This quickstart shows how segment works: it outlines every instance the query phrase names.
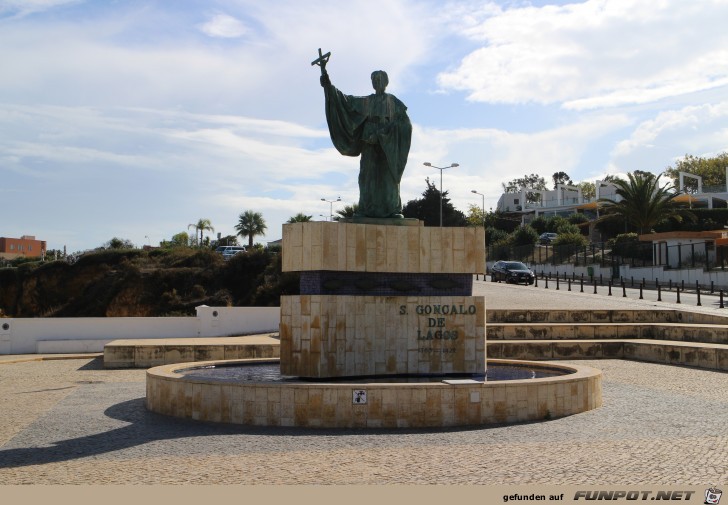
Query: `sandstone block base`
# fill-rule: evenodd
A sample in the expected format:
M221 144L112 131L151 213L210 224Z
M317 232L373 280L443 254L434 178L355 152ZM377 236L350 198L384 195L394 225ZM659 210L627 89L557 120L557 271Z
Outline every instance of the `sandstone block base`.
M282 374L301 377L322 378L382 375L446 374L463 374L476 375L485 373L485 301L483 296L435 296L429 297L301 295L281 297L280 353Z

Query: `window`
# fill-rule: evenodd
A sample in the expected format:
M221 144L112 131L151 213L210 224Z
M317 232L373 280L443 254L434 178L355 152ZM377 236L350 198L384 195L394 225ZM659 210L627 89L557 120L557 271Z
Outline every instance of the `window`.
M10 244L10 249L11 251L15 249L15 244Z
M519 204L519 199L514 199L514 204L517 205Z
M32 244L30 245L28 245L28 251L32 251Z

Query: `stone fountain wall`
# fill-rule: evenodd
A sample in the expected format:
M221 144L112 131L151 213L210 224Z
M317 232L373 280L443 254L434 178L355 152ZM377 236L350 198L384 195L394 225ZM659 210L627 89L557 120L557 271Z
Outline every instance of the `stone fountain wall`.
M281 373L300 377L323 378L411 374L453 374L476 375L485 373L485 301L483 296L472 296L472 275L485 272L484 232L483 228L433 228L421 226L417 221L403 220L400 225L317 222L286 224L283 228L283 271L301 272L301 295L281 297Z

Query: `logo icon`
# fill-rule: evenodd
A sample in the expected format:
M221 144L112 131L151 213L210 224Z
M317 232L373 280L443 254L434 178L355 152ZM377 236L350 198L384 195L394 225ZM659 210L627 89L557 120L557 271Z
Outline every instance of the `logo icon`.
M362 405L367 403L367 391L365 390L353 390L353 404L360 404Z
M710 505L718 505L720 501L722 494L722 490L713 487L713 488L706 489L705 494L705 504Z

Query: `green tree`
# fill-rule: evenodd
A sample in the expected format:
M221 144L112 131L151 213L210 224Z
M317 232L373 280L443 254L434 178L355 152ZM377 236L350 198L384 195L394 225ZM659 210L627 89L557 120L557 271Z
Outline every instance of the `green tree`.
M133 243L128 239L123 239L115 237L105 243L102 247L104 249L134 249L135 247Z
M424 221L425 226L440 226L440 204L441 206L440 192L435 185L427 178L426 180L427 188L422 194L422 198L411 200L403 207L402 214L408 218L415 218ZM443 226L453 227L458 226L467 226L467 221L465 215L462 211L455 209L450 200L447 191L442 191L442 222Z
M196 231L195 239L201 248L203 244L203 234L205 231L214 232L214 228L211 224L210 220L206 218L200 218L197 223L188 225L188 229L194 227ZM197 241L197 233L199 233L199 241Z
M218 239L211 242L210 247L211 249L215 249L220 246L235 246L239 245L237 239L237 235L230 235L226 236L223 236Z
M188 247L192 244L188 233L184 232L180 232L172 236L171 241L171 246L182 247Z
M343 209L336 210L336 214L333 218L334 221L341 221L347 219L352 219L358 210L358 204L354 204L350 205L345 205Z
M468 211L466 218L468 226L475 226L496 227L497 215L493 212L483 211L483 207L475 204L468 204Z
M249 241L249 248L253 249L253 240L255 236L264 234L267 229L267 226L261 213L260 213L249 210L240 214L238 223L235 225L235 229L238 231L238 235L242 237L247 236Z
M517 193L522 188L547 191L546 181L543 177L536 174L531 174L529 175L524 175L523 177L514 179L502 185L504 192L509 193ZM528 202L537 202L540 198L540 193L537 191L531 191L526 193L526 198Z
M287 222L289 224L301 222L308 222L312 221L313 216L311 215L306 215L302 213L299 213L294 216L290 217Z
M190 238L187 232L183 231L172 236L170 240L162 240L159 245L162 248L189 247L190 245Z
M725 186L726 182L726 169L728 169L728 152L723 152L717 156L706 158L686 154L684 158L675 162L675 166L670 166L664 171L664 175L670 178L674 187L679 188L679 172L685 172L702 177L702 184L704 188L710 186ZM697 181L691 178L684 179L685 186L684 186L686 192L693 193L697 192Z
M583 198L588 200L594 198L596 195L596 188L595 183L587 181L583 181L575 185L581 189L582 194Z
M557 185L560 184L573 185L573 182L568 174L562 171L558 171L552 175L553 185L554 183L553 190L557 189Z
M657 224L670 219L680 222L684 219L695 221L695 216L689 211L676 205L674 199L678 194L671 185L661 186L659 182L660 177L648 172L636 171L628 175L628 180L616 180L612 182L616 187L616 194L622 198L618 201L605 198L599 199L603 204L603 213L600 220L622 220L640 234L647 233Z

